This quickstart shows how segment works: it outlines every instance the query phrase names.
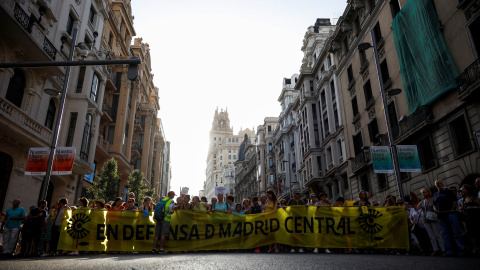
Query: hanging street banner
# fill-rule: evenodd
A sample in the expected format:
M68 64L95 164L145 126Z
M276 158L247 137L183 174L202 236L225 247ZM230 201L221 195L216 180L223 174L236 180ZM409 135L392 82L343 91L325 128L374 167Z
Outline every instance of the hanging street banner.
M29 151L25 171L25 175L45 175L47 170L48 165L48 161L50 153L50 148L41 148L35 147L29 149ZM52 175L68 175L72 173L72 170L76 152L76 148L72 147L57 147L55 152L53 164L52 169Z
M407 213L404 207L342 207L290 206L265 213L248 215L239 215L221 212L209 212L178 210L173 214L170 226L170 235L165 248L169 252L235 249L250 249L275 243L304 247L333 248L386 248L409 249L409 237L407 221ZM128 251L135 252L148 251L152 249L156 224L152 213L147 217L143 217L143 212L87 210L66 210L62 226L58 249L70 251Z
M215 187L215 196L219 195L217 194L219 193L223 193L221 194L226 195L227 191L227 189L228 187L223 186L221 187Z
M71 175L72 173L73 165L75 158L76 152L76 148L72 147L57 147L55 152L53 165L52 170L52 175Z
M399 165L400 172L422 172L417 147L416 145L397 145L397 153Z
M390 148L389 146L370 146L370 150L374 171L376 173L394 173L394 170Z

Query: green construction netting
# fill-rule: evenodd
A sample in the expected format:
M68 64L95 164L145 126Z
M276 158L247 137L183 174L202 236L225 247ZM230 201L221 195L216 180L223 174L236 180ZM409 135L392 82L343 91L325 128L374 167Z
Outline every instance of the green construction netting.
M448 91L456 87L455 78L459 75L459 71L453 60L448 48L440 31L440 24L433 3L429 0L409 0L397 15L393 21L393 35L400 66L400 72L402 79L405 94L410 114L423 105L429 104Z

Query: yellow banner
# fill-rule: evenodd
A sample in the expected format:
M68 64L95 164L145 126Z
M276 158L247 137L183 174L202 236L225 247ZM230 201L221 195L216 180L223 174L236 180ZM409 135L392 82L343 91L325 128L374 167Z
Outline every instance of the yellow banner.
M371 207L362 209L361 207L317 207L294 206L266 213L251 215L238 215L220 212L207 213L184 210L177 211L172 217L169 239L166 244L166 250L175 251L237 249L248 249L278 243L301 247L336 248L388 248L409 249L409 239L406 210L402 207ZM156 223L151 212L150 217L143 217L143 212L117 211L76 211L66 211L58 249L67 250L92 251L148 251L152 249Z

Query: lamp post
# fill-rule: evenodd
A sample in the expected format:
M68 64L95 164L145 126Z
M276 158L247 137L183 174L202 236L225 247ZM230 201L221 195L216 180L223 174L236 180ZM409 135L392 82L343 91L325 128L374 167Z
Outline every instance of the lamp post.
M47 195L48 186L50 179L54 158L55 150L57 145L59 130L63 114L64 107L66 96L67 89L68 87L71 69L71 66L67 66L65 76L64 82L62 90L60 94L60 101L59 105L58 114L54 128L54 131L52 137L52 141L50 146L50 150L47 168L46 173L44 179L42 183L41 190L39 196L39 201L45 200ZM77 37L78 30L76 27L73 32L72 41L72 45L70 49L68 61L72 61L73 57L74 50ZM45 92L50 95L58 95L58 93L46 89Z
M362 43L358 45L358 51L364 51L372 47L373 47L373 52L375 59L375 61L379 83L382 101L387 128L387 132L389 141L389 147L390 147L393 159L395 177L400 198L404 201L404 194L401 181L400 174L399 166L396 148L393 137L390 119L388 112L388 106L384 87L383 80L380 67L376 41L374 37L373 28L370 32L371 37L373 46L369 43ZM396 95L402 91L399 89L393 89L388 92L389 96Z

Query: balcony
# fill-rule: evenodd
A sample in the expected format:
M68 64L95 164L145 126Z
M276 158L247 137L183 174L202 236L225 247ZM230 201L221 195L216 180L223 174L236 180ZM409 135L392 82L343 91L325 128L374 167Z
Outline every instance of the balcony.
M138 143L133 143L132 146L131 151L132 149L132 155L142 156L142 148L140 144Z
M416 110L416 111L409 116L402 120L400 122L397 126L392 126L392 134L395 142L402 141L406 138L414 134L415 132L429 124L432 118L432 114L430 105L424 105Z
M30 134L44 142L50 145L52 136L52 131L29 116L23 111L8 101L0 97L0 116L6 119L11 122L7 128L14 128L15 125L26 131ZM30 143L32 138L29 138ZM2 131L5 132L5 130Z
M480 87L480 58L476 59L471 65L466 68L462 74L455 79L458 85L459 96L457 97L461 100L464 101L473 96L474 92L476 92Z
M368 159L366 156L365 152L361 152L360 154L351 159L352 165L352 172L354 173L356 172L367 165L368 163Z
M145 128L145 124L141 117L137 117L136 119L135 117L134 125L135 129L139 130L140 132L144 132Z
M108 141L104 139L102 135L99 135L97 141L97 147L101 149L104 153L108 155L109 147L109 143Z
M111 106L107 103L103 103L102 107L103 115L102 114L102 119L107 120L109 122L113 122L112 110Z

